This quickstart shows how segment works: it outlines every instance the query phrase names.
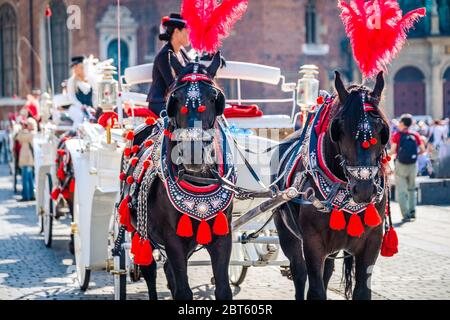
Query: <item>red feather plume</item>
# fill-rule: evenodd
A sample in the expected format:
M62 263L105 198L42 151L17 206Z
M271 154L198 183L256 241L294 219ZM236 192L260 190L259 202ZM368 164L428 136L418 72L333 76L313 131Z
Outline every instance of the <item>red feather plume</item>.
M426 16L426 8L421 8L411 11L404 15L397 1L395 0L352 0L348 3L340 0L338 5L341 10L341 18L344 24L347 35L350 39L353 50L354 57L364 77L371 78L380 71L385 71L388 64L397 56L404 45L407 37L407 33L421 17Z
M248 6L248 0L222 0L220 4L218 0L183 0L181 11L182 17L186 20L188 28L190 32L190 39L192 47L199 52L215 53L221 45L223 39L228 37L234 24L241 18L246 11Z

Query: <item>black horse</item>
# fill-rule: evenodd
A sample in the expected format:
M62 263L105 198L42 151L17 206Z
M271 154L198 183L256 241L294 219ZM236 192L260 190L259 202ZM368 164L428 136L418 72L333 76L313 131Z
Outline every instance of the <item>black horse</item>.
M329 175L334 177L339 187L347 191L347 197L355 208L364 208L358 211L365 218L366 226L359 224L359 231L351 236L344 229L354 223L353 218L358 222L359 216L340 211L335 205L332 215L339 213L341 219L333 222L341 225L331 230L330 214L321 211L309 202L290 203L281 207L275 217L275 221L282 249L290 261L290 268L295 286L297 299L304 299L305 283L308 275L309 284L308 299L327 299L326 290L334 268L334 259L340 250L344 250L348 256L345 261L346 296L350 297L352 288L352 271L355 266L356 284L353 293L353 299L371 299L370 280L371 272L379 254L383 238L383 220L385 216L387 189L383 167L386 145L389 140L389 127L386 118L378 107L384 87L383 73L378 74L374 91L362 85L355 85L345 88L339 73L336 71L335 86L337 97L329 99L329 115L320 119L316 118L310 125L310 130L306 135L301 158L292 171L302 182L301 187L302 192L312 187L317 197L324 204L326 200L333 202L333 191L328 190L332 195L327 200L316 182L318 170L311 162L322 161L321 174L327 169ZM370 203L374 204L380 216L371 228L367 226L368 212L363 209ZM323 132L318 153L311 153L311 140L317 129ZM281 156L293 148L289 147L299 139L300 132L289 138L292 142L281 146ZM329 183L330 188L337 184ZM354 267L353 257L357 259ZM345 202L345 198L341 198L341 203ZM320 181L328 181L326 177Z
M173 203L177 199L170 199L167 190L171 184L167 180L188 182L193 188L208 189L211 184L217 183L212 170L218 170L219 154L222 150L213 147L218 124L217 118L222 115L225 107L225 97L213 80L221 64L220 54L216 54L209 67L196 63L190 63L184 68L173 54L170 63L177 76L168 96L166 127L164 131L165 139L160 145L154 145L160 154L171 155L161 159L162 170L165 177L158 176L152 182L146 195L147 203L146 217L147 225L146 230L139 229L139 213L131 209L131 224L141 233L146 233L153 246L161 247L167 258L164 269L173 298L179 300L189 300L194 298L188 282L187 267L188 260L197 248L199 243L195 236L180 236L179 231L183 213L178 210ZM204 246L210 254L216 288L215 293L216 299L232 299L232 293L229 282L228 272L232 243L230 231L218 237L215 232ZM150 299L157 299L156 282L157 263L153 260L149 266L140 264L140 269L148 287ZM133 145L143 145L156 127L148 127L141 133L135 133ZM192 230L206 227L214 230L214 219L201 221L192 218ZM232 204L224 209L222 217L229 226L231 219ZM144 152L137 153L137 158L142 159ZM211 203L205 203L203 208Z

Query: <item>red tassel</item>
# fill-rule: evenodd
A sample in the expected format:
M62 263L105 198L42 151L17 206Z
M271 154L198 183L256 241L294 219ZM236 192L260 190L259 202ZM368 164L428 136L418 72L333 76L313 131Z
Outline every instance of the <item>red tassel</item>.
M62 161L57 172L57 176L59 180L65 180L66 176L64 170L64 164Z
M229 229L228 222L227 218L223 211L219 211L218 215L216 216L215 221L213 226L213 230L214 234L220 236L224 236L228 234L229 233Z
M202 245L206 245L210 243L212 241L212 237L210 225L204 220L202 220L199 226L197 231L197 235L196 239L198 244Z
M149 240L143 240L145 241L141 241L134 259L135 264L140 265L148 266L148 265L152 264L153 260L152 248Z
M74 193L75 189L75 178L72 178L70 182L69 188L69 192Z
M130 197L126 196L122 201L119 206L118 210L120 217L120 223L125 226L126 226L128 232L131 232L135 230L131 224L131 215L129 205Z
M361 237L361 236L364 232L364 227L361 220L360 216L357 214L352 214L350 218L347 230L348 235L352 236L353 237Z
M193 235L193 228L191 219L187 214L183 214L178 223L177 230L177 235L181 237L192 237Z
M133 255L136 255L139 249L140 236L136 231L132 239L131 250L130 250Z
M398 253L398 239L397 234L394 228L392 226L385 234L383 240L381 250L381 255L385 257L391 257Z
M131 148L125 148L124 150L124 154L127 158L128 157L130 156L132 151Z
M62 193L61 193L64 199L68 200L70 197L69 189L67 188L63 190Z
M61 192L62 191L58 188L56 188L52 191L51 196L51 198L55 201L57 200Z
M330 229L337 231L344 230L346 226L346 222L343 211L336 208L334 208L331 214L330 221L329 223Z
M375 227L381 224L382 222L381 218L374 204L372 202L366 209L365 214L364 221L367 226L371 227Z

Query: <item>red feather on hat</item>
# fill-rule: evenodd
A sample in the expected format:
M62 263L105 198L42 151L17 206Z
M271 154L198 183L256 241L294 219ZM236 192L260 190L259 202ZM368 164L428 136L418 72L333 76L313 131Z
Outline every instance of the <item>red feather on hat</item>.
M248 0L222 0L219 4L219 0L183 0L181 13L185 21L186 19L187 27L190 31L190 39L192 47L199 52L215 53L221 45L223 39L228 37L234 24L241 18L246 11L248 6Z
M342 0L339 0L338 6L342 10L341 17L344 24L347 35L350 39L353 50L354 57L364 77L371 78L380 71L385 71L388 64L397 56L404 45L407 37L407 33L421 17L426 16L426 8L421 8L411 11L404 15L397 1L395 0L352 0L348 3Z

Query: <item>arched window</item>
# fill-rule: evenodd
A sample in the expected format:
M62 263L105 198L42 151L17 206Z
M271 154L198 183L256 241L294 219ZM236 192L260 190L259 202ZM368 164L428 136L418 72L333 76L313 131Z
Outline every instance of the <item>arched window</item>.
M306 5L305 15L306 37L306 43L309 44L316 44L317 42L317 24L316 26L317 20L316 22L317 17L316 12L316 1L314 0L308 0L308 2Z
M426 100L425 77L421 70L412 66L406 66L398 71L395 76L394 81L395 115L399 116L405 113L409 113L415 115L426 115L426 106L425 102Z
M444 74L444 117L450 117L450 67L449 67Z
M437 0L438 8L439 21L440 31L441 34L450 34L450 0Z
M427 16L420 19L408 33L408 36L413 38L416 37L422 37L426 36L430 34L431 26L430 16L428 13ZM426 7L427 12L431 12L432 8L432 0L401 0L399 2L404 14L412 10L422 7Z
M52 15L50 19L50 27L52 43L53 62L54 78L55 92L60 93L62 89L61 86L62 82L69 77L69 48L68 31L66 23L67 21L67 13L65 4L61 1L54 1L56 0L50 2L50 7L52 11ZM50 60L48 57L48 66L47 70L48 74L48 79L50 82ZM49 58L50 47L47 39L47 48L48 56ZM46 23L47 36L49 31Z
M129 48L126 42L122 40L120 41L121 51L121 65L120 63L121 69L120 71L122 75L123 74L125 70L125 69L129 67ZM118 42L116 38L109 43L107 50L107 55L108 59L114 59L113 65L117 68L118 68ZM117 74L115 77L116 77L117 80Z
M0 97L9 97L18 94L18 72L17 49L17 18L13 8L10 4L5 4L0 7Z

